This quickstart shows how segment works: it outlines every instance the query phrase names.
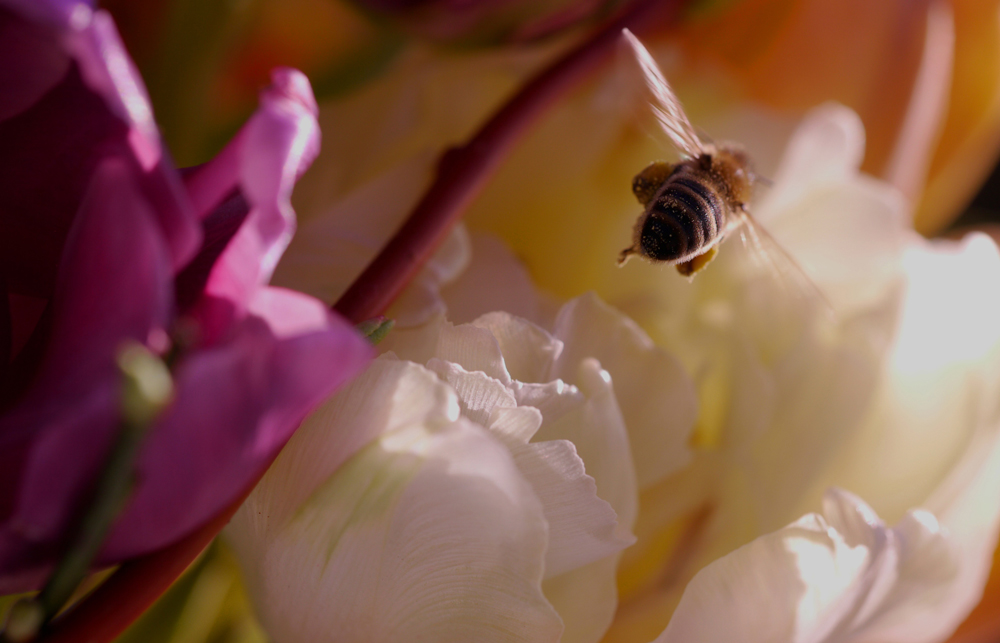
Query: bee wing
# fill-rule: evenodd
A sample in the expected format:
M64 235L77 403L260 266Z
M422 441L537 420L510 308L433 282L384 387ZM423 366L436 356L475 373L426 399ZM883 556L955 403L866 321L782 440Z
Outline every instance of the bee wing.
M653 110L659 124L670 139L681 152L693 158L697 157L704 151L705 147L687 117L679 101L667 82L654 59L646 48L630 30L623 29L623 38L638 62L643 78L651 96Z
M833 321L836 317L835 309L830 301L791 254L768 232L764 226L758 223L746 209L740 209L736 213L729 227L729 231L738 227L742 243L750 250L751 256L765 264L767 270L776 276L781 283L792 286L793 294L816 304L828 320Z

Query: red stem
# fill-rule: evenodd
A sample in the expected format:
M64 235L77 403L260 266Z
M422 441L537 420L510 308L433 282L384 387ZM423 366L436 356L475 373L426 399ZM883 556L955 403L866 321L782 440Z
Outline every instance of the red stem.
M532 79L479 130L466 145L448 150L442 157L435 180L403 225L334 306L335 310L353 322L358 323L384 313L443 241L515 145L551 104L590 75L595 68L609 60L616 50L622 29L627 27L640 33L653 24L661 28L675 17L680 0L640 0L599 32Z
M621 16L538 75L500 109L466 145L449 150L442 158L437 178L399 231L335 305L335 309L357 324L385 311L434 252L517 142L551 104L589 76L592 71L613 56L622 29L627 27L640 34L652 26L663 29L674 17L682 0L638 0ZM169 547L123 564L105 583L56 620L35 643L108 643L120 634L160 597L229 521L248 494L249 490L197 531Z
M166 548L125 563L105 582L80 602L55 620L34 643L109 643L123 632L164 593L227 524L255 485L251 485L250 489L194 533Z

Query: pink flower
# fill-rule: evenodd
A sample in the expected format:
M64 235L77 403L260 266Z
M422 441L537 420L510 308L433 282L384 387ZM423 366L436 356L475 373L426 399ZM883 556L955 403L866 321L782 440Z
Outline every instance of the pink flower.
M296 70L277 69L256 113L216 159L180 177L162 146L145 91L108 14L86 3L63 0L0 0L0 73L6 78L0 100L0 286L6 293L0 300L0 594L38 587L65 546L120 427L120 375L114 359L125 342L140 342L169 361L174 382L175 400L149 429L137 461L135 489L103 546L99 562L112 563L162 547L198 527L252 485L308 411L366 364L371 352L366 342L320 301L293 291L265 286L296 225L289 198L296 179L314 159L320 145L315 102L307 79Z

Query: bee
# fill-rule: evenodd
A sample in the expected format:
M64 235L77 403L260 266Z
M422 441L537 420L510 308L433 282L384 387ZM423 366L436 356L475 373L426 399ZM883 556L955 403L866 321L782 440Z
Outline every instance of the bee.
M684 157L679 163L653 162L633 179L632 189L644 210L634 225L633 244L619 254L618 264L622 265L633 255L675 266L682 275L690 277L706 266L717 253L719 244L728 233L740 226L745 226L758 247L761 232L747 210L756 180L747 152L735 144L703 143L689 121L680 103L647 49L627 28L622 36L637 60L652 100L652 107L658 124Z

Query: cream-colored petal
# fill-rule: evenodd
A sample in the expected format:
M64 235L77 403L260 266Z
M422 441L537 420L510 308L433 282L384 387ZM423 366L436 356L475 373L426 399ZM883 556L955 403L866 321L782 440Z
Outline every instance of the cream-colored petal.
M433 357L427 364L428 368L435 373L457 393L462 415L483 426L489 426L491 415L496 407L516 407L516 398L502 382L480 371L470 372L458 364Z
M952 475L939 487L928 501L927 506L935 511L956 555L957 573L945 590L902 605L896 620L901 626L905 624L912 641L939 641L961 623L980 599L992 564L1000 530L1000 427L995 419L971 441L962 460L954 467ZM914 545L921 555L913 557L918 570L923 567L922 562L942 557L936 543L914 538ZM933 619L928 610L921 610L921 605L933 604ZM913 631L921 625L922 639Z
M867 413L862 427L845 440L823 479L852 489L870 501L887 520L898 519L913 506L926 506L941 516L949 504L942 499L960 494L938 488L947 480L971 476L980 467L968 465L967 455L974 446L981 458L991 450L978 443L977 433L993 430L996 404L995 392L1000 385L1000 252L986 236L974 235L961 242L923 242L907 250L904 259L906 289L900 317L872 408ZM949 481L952 489L962 486Z
M913 511L895 528L888 530L871 508L854 495L832 489L824 500L824 514L809 514L785 528L761 537L703 568L689 584L668 627L656 641L785 641L801 643L930 640L899 617L923 611L931 619L935 601L950 586L956 571L954 550L930 513Z
M843 611L842 602L852 591L870 560L869 552L863 547L852 547L817 514L810 514L789 526L760 538L711 564L698 573L688 586L666 630L656 639L657 643L697 641L791 642L800 643L821 641L835 623L829 624L827 613ZM816 627L823 629L813 634Z
M619 556L613 555L545 580L542 587L546 597L559 614L566 626L560 643L596 643L601 640L613 620L617 606L618 593L616 585L616 574Z
M908 209L900 194L882 183L860 176L853 180L817 187L789 206L769 228L770 233L786 249L832 304L838 315L846 317L884 302L891 295L890 288L897 284L903 249L915 236L908 224Z
M863 124L855 112L841 105L829 103L810 111L792 135L786 146L781 162L774 176L768 177L773 183L773 187L767 189L754 207L763 224L771 225L781 212L818 187L845 182L859 169L864 154L865 136Z
M325 480L362 448L385 432L391 432L410 425L442 426L459 419L459 404L455 393L425 369L417 365L383 356L372 363L367 370L342 388L307 417L235 516L233 522L258 539L269 540L276 530L280 530L296 509Z
M490 234L471 232L472 260L467 268L454 282L447 284L440 292L447 304L449 319L454 323L468 323L483 315L496 311L504 311L513 316L547 326L555 315L549 310L552 306L544 295L538 292L524 264L518 260L501 240Z
M254 547L238 534L233 537L262 623L276 643L338 641L558 641L562 624L540 589L547 535L541 507L527 483L522 479L507 451L476 424L461 421L438 430L415 424L385 435L356 455L321 486L268 545Z
M805 337L771 369L770 377L775 403L767 429L754 439L747 440L736 464L745 468L759 526L763 532L775 529L806 507L814 506L819 497L815 486L828 479L822 476L843 442L863 429L865 412L871 406L878 380L880 363L878 354L863 344L841 343L830 347L823 338Z
M513 395L498 381L480 372L468 372L456 364L432 358L427 366L457 392L463 415L489 428L509 449L522 475L531 485L542 504L549 531L549 547L546 559L546 578L557 575L609 556L629 545L633 541L626 528L620 527L615 512L607 502L598 497L594 479L587 473L574 445L567 440L552 440L527 443L542 423L542 414L532 407L513 408L516 403Z
M543 411L543 424L534 438L535 443L546 440L568 440L574 444L586 467L587 472L596 482L598 496L608 502L617 514L620 533L628 539L637 514L638 489L629 441L615 395L610 376L595 359L586 359L578 366L577 380L581 383L579 388L557 381L542 385L532 384L518 385L514 390L520 404L533 406Z
M549 381L554 363L563 350L563 343L535 324L504 311L485 314L472 322L473 326L489 330L498 343L508 370L512 378L522 382L542 382Z
M584 465L571 442L564 440L551 440L514 446L511 452L522 475L531 485L542 504L549 527L549 547L546 557L545 578L551 578L616 554L634 541L627 531L619 526L617 517L610 504L598 497L594 479L585 472Z
M878 604L871 606L860 628L859 640L897 641L901 643L940 641L957 626L972 604L967 604L961 613L953 608L962 601L955 601L952 597L958 586L961 553L957 544L929 512L917 510L908 513L893 530L898 549L898 560L892 580Z
M640 488L653 484L679 469L689 461L690 453L686 443L697 415L697 400L693 384L677 360L653 344L647 335L631 320L602 302L592 292L568 302L560 312L553 333L565 346L553 368L552 379L559 378L576 384L579 365L586 358L596 358L611 376L617 401L627 427Z

